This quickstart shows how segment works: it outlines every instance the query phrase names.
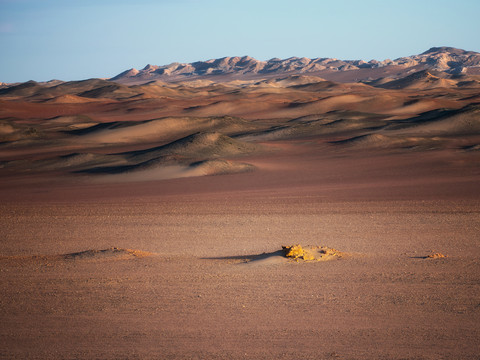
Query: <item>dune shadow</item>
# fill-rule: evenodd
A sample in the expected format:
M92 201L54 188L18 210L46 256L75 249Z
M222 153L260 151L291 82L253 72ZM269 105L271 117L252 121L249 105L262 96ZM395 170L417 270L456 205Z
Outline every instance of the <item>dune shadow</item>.
M163 165L167 165L168 161L172 162L170 158L164 158L160 157L158 158L154 158L149 160L134 164L128 164L105 166L97 166L85 169L75 171L72 173L85 174L102 174L106 175L119 174L129 173L137 171L146 170ZM172 165L178 165L173 163Z
M434 253L424 256L410 256L411 259L440 259L447 258L448 256L441 253Z
M250 262L266 260L276 257L284 257L284 251L282 250L277 250L277 251L259 254L241 255L235 256L213 257L205 257L201 259L208 260L221 260L234 261L236 260L246 262Z
M62 131L62 133L67 134L81 136L90 134L104 130L112 130L144 124L148 122L148 120L144 121L117 121L104 123L100 123L95 125L90 126L86 128L66 130Z

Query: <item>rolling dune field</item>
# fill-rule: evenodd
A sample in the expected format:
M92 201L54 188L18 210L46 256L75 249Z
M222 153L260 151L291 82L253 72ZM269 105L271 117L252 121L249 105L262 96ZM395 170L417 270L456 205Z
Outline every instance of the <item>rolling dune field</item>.
M480 359L480 89L478 75L447 76L440 72L420 70L402 77L340 83L342 72L327 80L329 72L275 76L201 77L128 82L93 79L75 82L45 83L28 82L0 89L0 290L0 359ZM299 245L311 252L288 258L283 247Z

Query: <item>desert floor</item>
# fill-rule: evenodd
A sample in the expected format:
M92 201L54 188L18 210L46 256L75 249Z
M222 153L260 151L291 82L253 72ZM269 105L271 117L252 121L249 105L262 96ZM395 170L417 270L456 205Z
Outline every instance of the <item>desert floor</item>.
M0 359L14 359L480 359L480 196L478 155L454 150L385 152L377 150L343 152L326 146L319 137L274 142L277 151L251 155L243 160L258 167L256 171L233 174L147 181L95 181L88 176L16 175L1 178L0 226L2 230L0 266ZM326 245L344 253L343 257L329 261L295 262L280 256L281 245ZM427 257L438 252L447 257Z

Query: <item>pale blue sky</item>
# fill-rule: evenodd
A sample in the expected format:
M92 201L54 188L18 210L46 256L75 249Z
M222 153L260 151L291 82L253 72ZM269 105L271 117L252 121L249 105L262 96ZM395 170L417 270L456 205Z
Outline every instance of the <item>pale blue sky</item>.
M42 81L53 79L74 80L95 77L110 77L132 67L142 68L148 63L162 65L174 62L190 62L220 57L249 55L261 60L294 56L314 58L319 57L333 57L344 59L380 60L418 54L434 46L451 46L480 52L480 0L405 0L399 1L377 0L297 0L293 1L275 0L132 0L0 0L0 82L11 82L31 80Z

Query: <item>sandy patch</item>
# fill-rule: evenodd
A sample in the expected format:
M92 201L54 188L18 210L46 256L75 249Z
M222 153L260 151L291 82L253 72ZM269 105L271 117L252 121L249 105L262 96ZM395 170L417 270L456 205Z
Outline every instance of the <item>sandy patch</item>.
M302 246L298 244L296 245L282 246L283 252L285 257L296 262L303 261L307 262L318 261L324 261L337 259L345 257L348 254L346 254L335 249L324 246Z

